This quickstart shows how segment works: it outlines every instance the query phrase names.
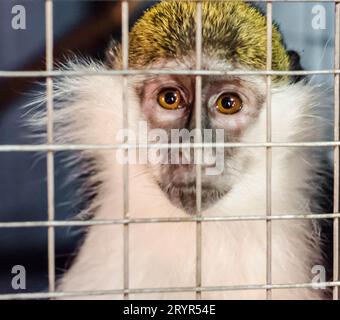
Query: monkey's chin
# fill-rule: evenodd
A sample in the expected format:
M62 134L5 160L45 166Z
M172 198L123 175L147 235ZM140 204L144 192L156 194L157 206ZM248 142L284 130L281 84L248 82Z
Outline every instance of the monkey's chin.
M190 183L186 184L181 184L179 185L171 184L166 187L160 184L160 187L172 203L174 205L179 208L184 210L187 214L193 215L197 214L197 204L196 199L197 195L196 191L197 189L195 183ZM229 190L220 190L210 185L206 185L202 184L202 191L201 210L206 210L227 194Z

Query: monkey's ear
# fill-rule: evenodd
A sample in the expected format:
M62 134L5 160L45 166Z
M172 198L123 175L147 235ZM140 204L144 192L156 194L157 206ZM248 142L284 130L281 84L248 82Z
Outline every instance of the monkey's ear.
M113 39L111 39L105 53L105 64L110 68L115 69L119 68L120 63L121 59L121 47L119 43Z
M300 56L296 51L291 50L287 52L289 57L290 63L290 71L300 71L304 70L302 66L301 67ZM291 76L291 80L294 84L295 83L304 79L305 79L305 76L302 76L298 75L296 76Z

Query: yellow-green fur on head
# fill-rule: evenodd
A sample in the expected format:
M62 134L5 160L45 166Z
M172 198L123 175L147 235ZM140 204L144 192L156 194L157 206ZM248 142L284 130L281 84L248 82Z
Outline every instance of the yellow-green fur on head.
M242 2L215 2L203 2L203 12L202 16L203 30L203 55L225 61L236 66L240 65L253 70L264 70L266 66L266 52L267 42L266 19L259 10ZM193 55L195 51L196 13L196 3L184 1L163 1L149 9L135 25L130 33L129 66L133 68L140 68L162 59L177 59ZM272 40L272 70L289 70L289 58L282 42L282 37L274 24Z

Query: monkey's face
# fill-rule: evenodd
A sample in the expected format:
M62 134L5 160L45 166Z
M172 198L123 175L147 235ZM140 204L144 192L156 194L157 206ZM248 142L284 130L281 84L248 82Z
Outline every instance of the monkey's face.
M216 143L239 142L244 141L244 136L252 128L264 106L265 98L265 83L263 78L252 78L209 76L202 79L201 131L197 132L195 83L196 79L192 76L179 76L163 75L143 79L137 90L140 100L142 117L146 120L152 132L160 128L164 134L156 134L155 141L169 144L169 148L159 151L158 163L149 163L150 170L160 187L174 204L184 209L189 213L194 213L196 209L196 186L197 164L201 164L202 176L202 208L204 209L208 207L231 190L240 173L245 170L250 161L249 154L240 148L211 147L202 149L202 158L198 157L198 149L192 148L183 148L178 146L188 146L188 142L196 142L197 133L202 137L202 143ZM179 65L175 67L183 70L184 65ZM163 65L163 69L168 67Z
M202 69L211 70L265 70L267 53L267 29L265 16L257 9L241 1L219 2L202 1ZM148 10L132 29L129 38L129 69L145 69L192 70L196 69L195 55L196 49L196 22L197 10L196 3L189 1L162 1ZM265 126L262 130L253 129L260 124L258 119L263 109L265 93L265 78L253 77L219 77L202 77L202 109L200 113L203 142L210 143L246 142L255 137L265 142ZM162 135L162 141L176 146L176 142L188 142L196 129L196 111L195 76L172 76L160 75L155 77L139 79L137 86L137 93L140 98L141 111L150 128L166 130L167 134ZM250 152L242 148L216 148L209 152L204 147L202 169L202 207L206 208L231 190L242 173L255 161ZM157 164L148 164L160 187L174 204L191 213L196 212L196 166L200 161L190 153L179 150L179 156L173 154L176 149L170 148L164 156L168 160ZM272 70L289 70L289 57L282 42L282 38L276 26L272 26ZM122 68L121 48L111 49L111 65L116 68ZM188 136L175 141L172 137L176 129L189 131ZM282 76L272 77L272 83L287 79ZM210 130L207 141L205 130ZM210 170L217 167L214 175ZM222 139L220 132L216 130L223 130Z

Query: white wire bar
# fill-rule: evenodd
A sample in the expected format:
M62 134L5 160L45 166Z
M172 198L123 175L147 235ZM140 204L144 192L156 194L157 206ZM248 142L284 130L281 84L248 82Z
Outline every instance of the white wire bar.
M205 76L250 76L254 75L263 76L271 75L272 76L297 76L320 75L325 75L340 74L340 69L308 70L285 71L265 70L198 70L177 70L155 69L130 69L128 70L113 70L91 71L64 71L60 70L48 71L0 71L0 78L5 77L18 78L22 77L26 78L35 77L33 78L42 77L61 77L84 76L114 76L131 75L129 76L138 75L182 75Z
M202 142L201 130L202 124L202 76L196 76L196 84L195 93L196 105L195 113L196 129L198 130L196 136L196 142ZM196 68L201 70L202 62L202 2L198 1L196 7ZM202 287L202 228L201 221L197 219L196 226L196 287ZM201 217L202 201L202 169L201 165L202 153L202 148L196 149L196 154L199 160L196 166L196 201L197 217ZM201 291L196 291L196 298L201 300Z
M170 144L166 143L161 143L156 145L150 144L151 145L143 144L130 144L126 143L120 144L65 144L61 145L57 144L49 145L45 144L29 145L0 145L0 152L41 152L52 151L56 152L65 151L99 150L110 150L133 149L139 148L142 149L151 149L155 148L163 149L172 148L176 149L181 148L201 148L205 147L216 148L265 148L269 147L273 148L292 147L296 148L309 147L334 147L340 145L340 141L316 141L312 142L286 142L278 143L274 142L250 143L199 143L192 144L188 143L174 143Z
M269 145L266 149L266 216L271 216L272 212L272 154L272 150ZM272 282L272 222L269 218L266 221L266 282L269 286ZM267 38L266 61L266 67L267 71L272 70L272 3L268 1L266 5L267 13L266 11L267 23ZM267 74L266 79L266 140L269 144L272 140L272 124L271 101L271 76ZM266 296L267 300L271 300L272 294L270 287L266 291Z
M328 288L336 286L340 286L340 281L336 282L333 281L329 282L307 283L281 284L265 285L267 284L252 285L214 286L200 287L175 287L153 288L140 288L125 290L120 289L114 290L108 290L69 292L39 293L4 294L0 296L0 300L10 300L17 299L15 300L34 299L48 299L68 297L104 296L109 295L118 295L126 293L129 294L140 294L163 293L195 292L199 291L202 292L210 292L255 290L292 289L317 288Z
M166 223L198 222L196 221L205 222L216 222L239 221L254 221L277 220L323 220L327 219L340 218L340 213L323 213L313 214L307 213L305 214L288 214L265 216L267 215L252 215L242 216L238 215L220 216L182 217L156 218L139 218L117 219L109 219L101 220L97 219L89 220L69 220L37 221L4 222L0 222L0 228L28 228L47 227L51 226L58 227L65 227L80 226L84 227L88 226L105 225L134 224Z
M337 217L333 219L333 281L339 281L339 249L340 251L339 243L340 239L339 230L339 218ZM339 146L334 146L334 171L333 175L334 181L334 188L333 209L334 213L339 211L339 181L340 177L339 168L340 163L339 158ZM339 127L340 103L339 99L340 89L339 78L339 74L334 75L334 140L337 141L339 140ZM338 1L335 5L335 33L334 56L334 68L340 68L340 4ZM333 300L339 300L339 287L335 286L333 289Z
M123 168L123 198L123 214L127 222L123 226L123 279L124 290L129 290L129 224L128 220L129 204L129 166L127 162ZM129 60L129 36L128 38L129 30L129 6L128 1L122 1L121 5L122 25L122 59L123 63L122 66L124 70L128 70ZM123 81L123 128L127 130L129 126L128 121L128 80L127 76L124 76ZM124 299L129 299L129 295L128 292L124 292ZM125 150L126 154L129 150Z
M46 46L46 70L49 71L53 70L53 0L45 0ZM52 150L48 150L47 153L47 187L48 201L47 199L48 207L48 222L54 221L55 217L55 211L54 168L54 154ZM47 231L48 233L48 277L49 291L54 293L55 289L55 231L53 226L49 226ZM49 76L46 80L47 122L47 144L53 144L54 135L53 130L53 79Z

